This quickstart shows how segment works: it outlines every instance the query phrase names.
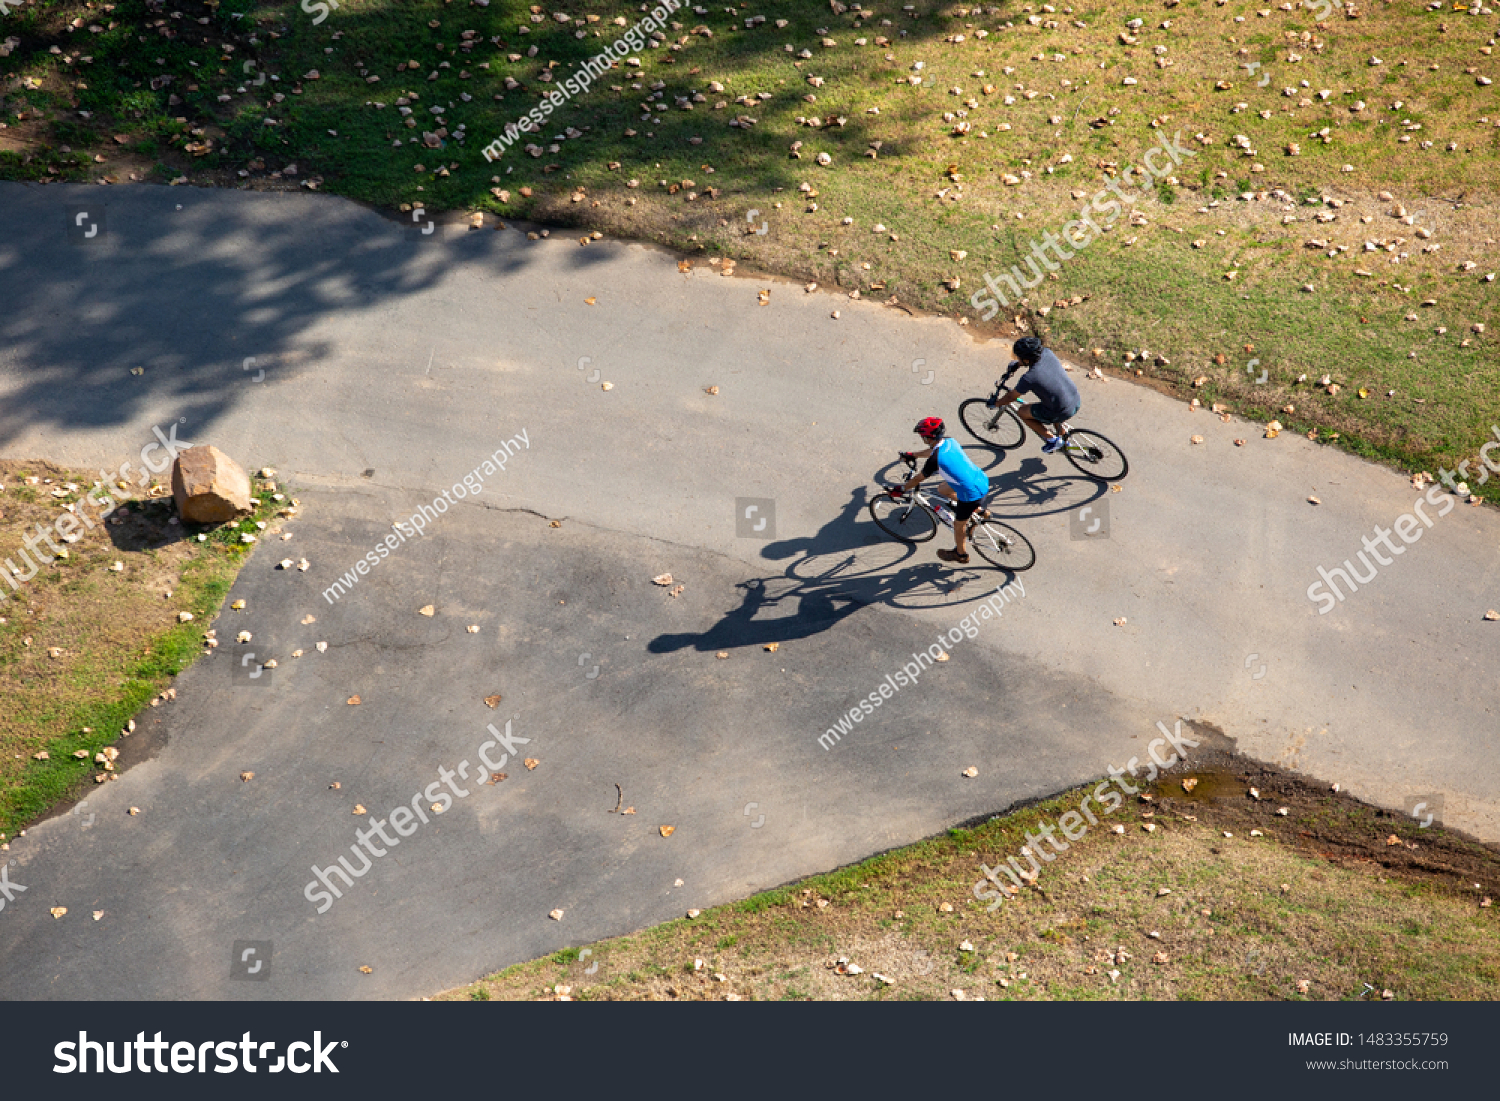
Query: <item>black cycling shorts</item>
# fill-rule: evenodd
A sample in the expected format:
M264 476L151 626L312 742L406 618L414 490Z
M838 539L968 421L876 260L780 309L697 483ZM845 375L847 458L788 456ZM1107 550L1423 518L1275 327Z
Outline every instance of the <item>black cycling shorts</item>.
M1030 404L1029 409L1033 418L1041 423L1050 424L1057 424L1062 423L1077 415L1080 407L1075 407L1071 412L1061 413L1052 405L1039 401Z
M981 500L965 501L960 501L954 507L955 520L966 521L970 519L981 504Z

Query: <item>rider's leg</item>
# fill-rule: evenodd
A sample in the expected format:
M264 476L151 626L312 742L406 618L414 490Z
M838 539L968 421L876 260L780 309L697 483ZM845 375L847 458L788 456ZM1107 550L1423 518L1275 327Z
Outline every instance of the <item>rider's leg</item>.
M1051 425L1045 424L1034 417L1030 404L1020 407L1019 414L1024 423L1044 441L1052 439L1055 434Z
M956 553L962 558L966 554L966 532L968 524L968 520L955 520L954 526L955 544Z

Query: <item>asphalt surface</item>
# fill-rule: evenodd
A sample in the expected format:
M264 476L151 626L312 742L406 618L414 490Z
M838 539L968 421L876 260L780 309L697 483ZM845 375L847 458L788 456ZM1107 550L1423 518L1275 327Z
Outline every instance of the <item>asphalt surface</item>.
M1144 760L1158 721L1176 723L1395 809L1440 793L1445 824L1500 841L1493 623L1500 527L1491 511L1459 506L1326 616L1305 590L1417 499L1402 476L1285 435L1275 441L1124 381L1083 381L1082 423L1123 443L1133 467L1119 494L1104 491L1031 443L1001 459L971 447L993 477L995 510L1030 536L1040 561L1020 578L936 562L947 535L914 551L880 538L863 507L917 420L987 390L1009 356L952 324L768 279L728 277L639 246L444 226L427 235L335 198L195 189L0 186L0 455L114 470L165 428L280 474L302 498L302 514L252 556L233 593L249 606L216 622L225 645L179 678L177 701L140 716L141 761L88 797L87 813L59 815L11 842L7 878L28 888L0 911L0 998L418 998L516 961L653 923L835 866ZM401 521L525 432L507 465L331 601L322 593ZM397 805L425 813L367 869L320 912L313 868L328 869ZM827 749L818 736L950 628L951 659L923 672ZM479 748L508 722L516 751L487 785ZM107 202L104 233L70 242L70 208ZM1084 505L1108 510L1108 538L1074 538L1070 522ZM1002 616L980 619L981 600L1011 581ZM287 553L313 562L307 573L274 569ZM279 665L252 682L244 654Z

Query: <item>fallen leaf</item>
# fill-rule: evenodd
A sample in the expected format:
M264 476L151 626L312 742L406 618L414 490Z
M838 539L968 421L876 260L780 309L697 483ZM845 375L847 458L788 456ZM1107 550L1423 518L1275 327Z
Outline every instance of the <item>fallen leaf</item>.
M373 973L373 968L368 965L359 967L359 971L364 974L369 974Z
M1164 951L1159 951L1153 955L1152 960L1153 964L1163 965L1169 962L1168 954Z
M691 271L693 267L692 261L688 260L682 260L678 262L678 270L682 273L687 273Z
M716 395L720 392L718 385L713 385L705 388L705 393L711 395Z
M608 391L613 389L613 383L606 381L601 384L601 389L604 391Z
M668 825L663 825L659 827L660 835L664 838L670 837L675 831L676 826Z
M1484 614L1483 619L1487 621L1500 621L1500 611L1493 610L1489 610Z
M962 775L969 778L977 777L978 771L976 767L972 766L963 770Z
M247 782L253 779L256 774L252 771L243 771L238 775L242 782Z
M321 653L326 652L328 645L326 641L321 641L316 644L317 651Z
M366 808L361 804L356 804L352 812L356 816L367 814Z
M1204 437L1200 435L1193 435L1191 438L1191 443L1196 445L1204 443Z
M701 914L701 910L695 909L691 909L686 912L686 916L690 919L696 919Z
M1198 780L1195 778L1189 778L1183 780L1181 785L1184 791L1189 793L1193 791L1198 784Z
M620 812L621 814L626 815L632 815L636 814L636 809L632 806L627 808Z
M445 808L442 803L432 803L429 809L435 814L440 814L444 812Z
M316 619L312 614L308 614L300 621L302 625L309 625L316 621Z
M591 305L591 306L596 305L596 298L590 297L584 300L586 304Z
M232 610L244 610L246 607L246 602L243 598L235 601L231 605Z
M762 290L758 292L758 304L763 306L768 304L770 295L770 290Z
M66 907L54 907L49 910L54 919L59 919L67 913L68 911Z
M717 659L727 659L729 656L727 652L723 651L719 651L715 655Z
M491 774L489 784L493 785L502 782L509 777L507 773L496 772Z
M431 617L435 615L435 607L430 604L419 609L419 614L424 616Z
M1389 846L1395 846L1401 843L1399 838L1396 834L1392 834L1387 837L1385 843Z
M102 919L105 913L103 910L95 910L92 914L93 920L98 921Z
M33 755L34 759L39 760L46 760L50 759L50 754L44 750Z
M554 910L546 916L550 918L554 921L561 921L563 917L563 912L560 910Z
M673 585L673 576L669 573L664 573L653 578L653 583L659 586L667 587Z
M495 709L502 700L502 695L497 693L493 695L485 697L483 702L491 709Z
M1126 617L1117 618L1113 621L1114 625L1118 627L1126 625L1127 621Z
M779 648L779 642L772 642L764 646L764 651L775 653Z
M357 706L361 704L361 699L357 694L348 698L346 702L348 706Z
M533 770L537 768L540 763L538 759L532 758L526 758L523 763L528 770Z
M1309 496L1307 499L1308 503L1315 505L1320 505L1321 503L1320 499L1315 496Z
M1243 439L1234 439L1234 445L1238 447L1242 447L1246 445L1246 441Z

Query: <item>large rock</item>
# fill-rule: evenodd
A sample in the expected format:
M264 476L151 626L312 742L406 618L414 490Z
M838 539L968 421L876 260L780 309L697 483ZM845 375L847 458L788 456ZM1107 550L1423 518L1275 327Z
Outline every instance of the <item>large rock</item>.
M187 522L203 524L224 522L253 512L250 482L247 473L229 457L213 446L198 446L181 451L174 463L172 478L173 494L180 517Z

